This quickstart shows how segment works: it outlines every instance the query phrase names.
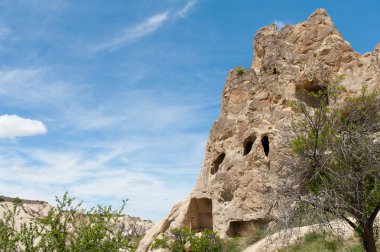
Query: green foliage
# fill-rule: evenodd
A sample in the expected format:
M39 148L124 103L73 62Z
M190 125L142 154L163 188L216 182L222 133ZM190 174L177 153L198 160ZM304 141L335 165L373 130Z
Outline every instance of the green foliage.
M313 242L324 237L324 235L320 233L315 232L311 232L306 234L305 233L304 240L306 242Z
M243 68L240 66L238 66L235 70L237 75L240 76L242 76L244 73L244 68Z
M343 89L336 85L331 84L324 90L312 94L319 102L312 107L302 100L289 103L291 107L298 115L298 119L293 122L293 127L295 135L290 142L291 147L295 155L292 160L294 171L301 186L296 195L296 201L300 202L299 206L306 206L325 214L332 215L345 221L356 231L367 251L374 251L374 220L380 209L380 142L377 135L380 130L380 93L376 90L368 93L367 87L363 86L361 93L357 96L339 100L339 94ZM350 216L356 221L350 221Z
M16 199L14 203L12 208L10 209L5 208L5 206L1 206L5 209L4 215L3 213L3 218L0 219L0 251L16 251L18 246L17 247L17 243L19 239L20 238L16 228L15 217L18 213L20 211L17 207L20 201Z
M246 246L244 246L242 241L241 238L233 238L225 240L224 251L231 252L238 252L243 251Z
M247 246L253 244L262 239L268 234L263 230L255 228L252 228L252 229L248 231L243 235L244 239L244 241Z
M87 210L81 208L81 203L75 205L74 200L66 192L61 200L56 197L57 206L49 210L46 216L36 218L27 224L25 223L17 227L15 221L19 213L22 206L20 201L15 201L12 209L7 209L0 221L0 251L10 252L16 251L35 252L39 251L50 252L64 252L68 251L77 252L85 251L100 252L134 251L136 246L132 241L132 237L123 233L121 214L124 208L126 201L123 202L123 206L118 210L113 210L111 206L105 207L101 206Z
M324 234L315 232L311 232L306 234L303 239L302 239L297 243L287 248L283 248L278 250L280 252L333 252L338 251L344 252L342 251L349 252L362 252L363 248L358 244L352 245L343 243L341 240L334 239L333 237L329 237Z
M188 228L173 228L169 234L163 234L161 238L156 239L152 246L153 249L162 248L168 249L173 252L186 252L186 248L190 247L192 252L221 252L223 249L223 243L219 236L215 232L206 229L199 233L196 233Z

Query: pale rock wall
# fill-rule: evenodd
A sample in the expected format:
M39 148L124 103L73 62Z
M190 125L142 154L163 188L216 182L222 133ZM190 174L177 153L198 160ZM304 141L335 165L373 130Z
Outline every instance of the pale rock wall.
M371 89L380 88L380 43L372 53L358 54L337 30L325 10L319 8L305 22L295 25L288 25L280 30L274 25L261 28L257 33L254 40L254 56L251 69L245 69L243 74L239 75L237 70L233 70L229 73L222 95L222 106L220 116L212 127L207 145L204 160L194 190L186 200L173 208L167 218L154 226L141 242L137 252L144 252L148 250L151 243L158 234L164 232L173 221L178 226L185 226L197 229L211 227L223 236L236 236L249 225L264 226L276 216L276 209L266 199L286 177L286 167L281 167L281 158L288 153L283 140L289 132L293 113L288 105L288 101L299 98L299 87L311 90L321 89L337 76L342 74L346 76L340 84L346 88L348 95L355 95L364 83ZM266 136L269 141L269 151L266 155L262 141ZM316 102L312 100L310 105Z

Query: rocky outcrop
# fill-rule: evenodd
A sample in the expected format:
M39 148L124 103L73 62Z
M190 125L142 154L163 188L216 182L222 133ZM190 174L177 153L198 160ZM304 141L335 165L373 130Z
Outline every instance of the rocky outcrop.
M364 83L371 89L380 88L380 44L370 53L360 54L354 51L350 45L337 30L325 10L319 8L305 22L295 25L288 25L281 29L273 25L259 29L254 40L254 56L251 68L243 71L235 69L229 73L222 95L222 106L219 118L212 126L203 163L194 189L186 200L176 205L165 219L155 225L142 240L137 251L144 252L148 250L151 243L158 234L165 231L173 221L178 226L186 226L196 230L203 228L212 228L223 236L236 236L250 226L265 227L276 215L276 208L266 200L286 178L286 169L280 160L288 154L283 141L289 133L290 125L293 113L288 105L288 101L303 98L308 105L315 106L319 101L311 96L301 96L301 89L313 92L326 88L330 80L341 74L346 77L339 84L345 87L346 95L355 95Z

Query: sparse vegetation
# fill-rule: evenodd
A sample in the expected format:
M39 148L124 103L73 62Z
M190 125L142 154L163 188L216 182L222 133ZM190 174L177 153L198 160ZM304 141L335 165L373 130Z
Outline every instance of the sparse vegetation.
M122 208L118 210L113 210L111 206L104 207L102 206L88 210L81 209L81 203L74 205L74 198L69 197L67 192L61 200L57 198L57 206L49 210L46 216L38 216L29 222L19 225L15 222L20 212L21 205L19 200L14 201L12 208L5 211L4 215L0 220L0 251L9 252L19 251L26 252L47 252L86 251L99 252L134 251L137 244L135 240L134 234L126 234L120 219L126 202L124 200Z
M344 252L342 251L349 252L362 252L363 250L360 244L353 243L347 244L340 240L333 237L326 236L326 234L315 232L308 233L301 239L295 244L286 248L282 248L277 251L282 252L311 252L309 251L318 252Z
M292 108L299 116L299 120L294 122L294 131L295 135L290 142L294 154L288 163L291 173L288 180L298 184L283 188L282 194L295 206L287 216L286 222L289 223L289 218L305 212L318 215L320 223L327 223L332 219L340 219L350 225L360 238L365 251L377 252L376 243L376 226L375 219L380 209L380 143L378 133L380 129L380 97L378 91L368 92L365 86L359 96L352 98L347 98L344 102L338 103L339 86L333 83L325 90L311 94L320 100L316 107L310 107L302 99L291 104Z
M239 66L234 70L236 70L236 74L239 76L242 76L244 73L244 68L243 68L240 66Z
M224 251L229 252L239 252L243 250L246 247L242 238L238 237L234 238L228 239L225 240Z
M218 235L218 234L210 230L206 229L199 233L195 233L195 232L187 228L173 228L169 234L164 234L153 243L152 248L164 248L170 251L175 252L187 252L190 247L192 252L219 252L223 251L223 243L222 239Z

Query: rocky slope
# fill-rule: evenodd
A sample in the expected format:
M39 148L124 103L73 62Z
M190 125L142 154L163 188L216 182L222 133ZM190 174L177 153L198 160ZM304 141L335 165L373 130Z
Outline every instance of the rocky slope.
M293 113L288 105L288 101L301 98L312 107L319 102L311 97L302 97L300 91L305 89L311 92L326 88L329 81L342 74L346 77L339 83L345 88L347 96L355 95L364 83L371 89L380 88L380 43L373 52L358 54L337 30L325 10L318 8L305 22L294 25L288 25L279 30L275 24L261 28L257 33L254 40L254 56L251 68L243 71L235 69L229 73L222 95L222 106L220 116L212 126L203 163L195 186L189 197L175 205L167 216L147 232L137 251L145 252L158 234L165 232L172 223L178 226L187 226L193 229L212 228L223 236L237 236L249 226L264 227L274 218L278 209L266 200L286 178L286 167L281 165L281 159L288 154L283 141L288 132Z

